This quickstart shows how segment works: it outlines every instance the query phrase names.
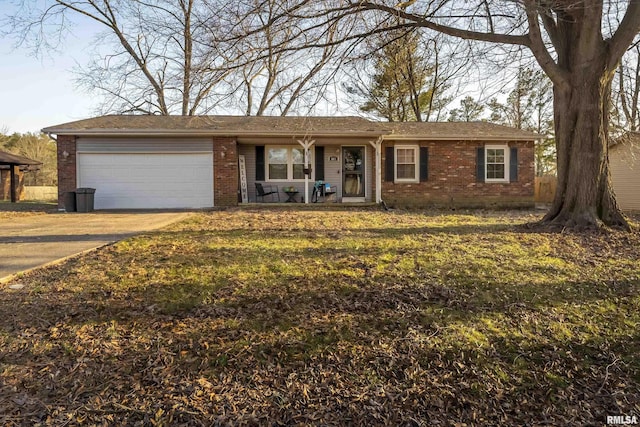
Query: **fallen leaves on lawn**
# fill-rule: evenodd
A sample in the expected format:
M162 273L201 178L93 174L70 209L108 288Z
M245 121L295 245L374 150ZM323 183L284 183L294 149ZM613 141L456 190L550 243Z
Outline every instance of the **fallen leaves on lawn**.
M478 212L461 214L361 211L234 210L202 214L163 230L134 238L21 277L24 290L0 290L0 420L3 425L186 425L395 425L416 426L604 424L607 414L638 414L640 401L639 334L640 237L639 233L557 234L520 233L515 226L531 220L531 214Z

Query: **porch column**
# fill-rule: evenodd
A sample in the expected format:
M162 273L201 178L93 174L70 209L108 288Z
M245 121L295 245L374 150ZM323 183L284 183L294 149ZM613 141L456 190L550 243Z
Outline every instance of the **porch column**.
M310 158L310 153L309 151L315 142L315 140L310 140L306 139L304 140L298 140L298 143L303 147L304 151L304 168L307 169L311 166L309 164ZM305 204L309 204L309 174L305 174Z
M382 182L381 159L381 146L383 141L383 137L381 136L375 141L369 141L370 145L375 149L375 154L376 184L376 203L382 203Z
M16 203L17 201L17 175L15 170L18 166L11 164L10 167L10 185L11 203Z

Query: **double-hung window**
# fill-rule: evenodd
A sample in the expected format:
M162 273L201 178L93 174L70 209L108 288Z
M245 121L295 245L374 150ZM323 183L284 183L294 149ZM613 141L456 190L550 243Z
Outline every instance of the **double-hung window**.
M394 147L395 151L395 173L394 182L419 182L419 146L406 146L400 145Z
M267 147L266 159L267 179L269 181L292 181L304 179L304 149L301 147ZM308 162L311 164L311 157Z
M509 148L505 145L487 145L485 148L485 182L509 182Z

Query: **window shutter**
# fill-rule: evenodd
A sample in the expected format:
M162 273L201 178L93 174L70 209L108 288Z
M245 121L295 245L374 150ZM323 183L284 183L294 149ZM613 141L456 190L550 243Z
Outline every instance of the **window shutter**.
M510 182L516 182L518 179L518 151L517 147L511 147L510 152Z
M477 182L484 182L485 180L485 152L484 147L478 147L477 150Z
M395 178L395 172L394 167L395 163L394 158L394 147L385 147L385 181L389 182L393 182Z
M255 146L256 156L256 160L255 181L265 181L265 146Z
M324 180L324 146L315 146L315 180Z
M428 147L420 147L419 151L420 161L420 182L424 182L428 180L428 166L429 152Z

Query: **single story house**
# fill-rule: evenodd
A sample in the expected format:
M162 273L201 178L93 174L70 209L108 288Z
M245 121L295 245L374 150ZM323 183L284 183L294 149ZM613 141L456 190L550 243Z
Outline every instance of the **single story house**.
M530 132L483 122L457 123L381 123L355 117L291 117L110 115L47 127L41 131L56 137L58 150L59 197L61 204L63 194L78 187L96 188L95 209L195 208L222 207L263 200L256 195L256 184L277 188L276 201L292 195L294 201L310 203L314 182L322 180L332 188L332 200L342 203L383 202L391 206L532 206L534 202L534 144L541 136Z
M24 191L24 172L38 170L42 162L8 152L0 151L0 200L4 200L7 198L14 203L20 200Z
M609 147L609 152L610 170L613 188L620 208L627 211L640 211L640 132L628 132L616 140L614 144Z

